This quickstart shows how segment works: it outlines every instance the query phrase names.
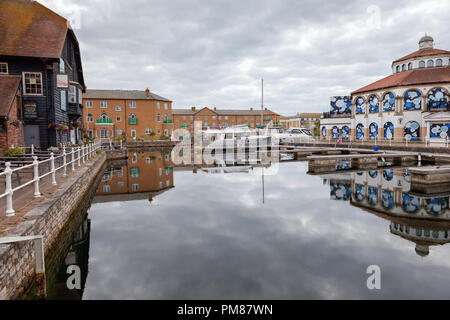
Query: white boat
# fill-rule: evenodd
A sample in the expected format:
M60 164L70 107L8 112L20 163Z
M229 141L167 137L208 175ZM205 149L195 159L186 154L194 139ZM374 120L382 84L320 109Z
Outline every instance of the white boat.
M298 128L294 127L296 128L291 128L277 135L278 138L281 143L297 143L314 141L314 139L311 133L308 129L304 128Z

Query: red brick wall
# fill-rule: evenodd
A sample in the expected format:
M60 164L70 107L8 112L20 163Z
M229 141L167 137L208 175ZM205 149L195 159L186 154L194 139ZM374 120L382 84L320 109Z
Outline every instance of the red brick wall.
M21 116L21 98L19 94L14 100L13 105L9 114L9 119L5 123L6 128L6 132L0 132L0 154L4 155L6 151L12 146L17 147L23 147L24 145L23 125L21 121L17 127L8 123L17 120L22 120L22 116L18 117L19 110Z

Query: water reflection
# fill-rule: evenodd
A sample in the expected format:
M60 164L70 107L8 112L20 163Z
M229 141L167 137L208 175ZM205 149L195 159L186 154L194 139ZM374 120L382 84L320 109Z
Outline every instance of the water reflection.
M410 175L402 168L395 169L373 170L366 172L338 173L321 176L325 181L329 181L330 189L330 199L337 200L349 200L351 205L378 216L391 221L389 228L392 233L414 243L416 253L421 256L429 255L429 246L445 244L449 242L450 222L449 195L435 197L410 193ZM339 185L338 194L352 196L337 196L336 186Z
M106 170L89 213L91 221L89 274L83 294L83 299L256 299L449 298L448 277L450 270L450 246L436 246L449 242L450 219L448 195L427 197L411 193L409 177L401 168L366 171L343 171L319 177L305 174L308 168L306 162L290 162L281 164L277 175L267 176L262 184L261 176L250 174L263 170L256 165L174 166L168 152L131 152L128 160L111 163ZM381 291L369 291L366 286L366 267L372 264L380 265L383 276ZM88 264L79 262L87 272ZM411 285L422 289L411 291ZM265 202L260 201L263 190Z

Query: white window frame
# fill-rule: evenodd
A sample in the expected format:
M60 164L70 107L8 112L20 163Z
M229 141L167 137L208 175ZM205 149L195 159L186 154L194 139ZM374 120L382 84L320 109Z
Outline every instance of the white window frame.
M87 100L86 103L86 108L93 108L93 101L89 100Z
M103 100L101 101L100 102L100 108L107 108L107 101Z
M67 111L67 100L68 102L67 91L65 90L61 90L60 93L60 106L61 110L66 111Z
M38 72L22 72L22 81L24 93L24 95L29 96L43 96L43 82L42 73ZM39 76L41 80L40 89L41 87L41 93L28 93L26 87L26 75L32 75L32 74L36 75L40 75Z
M157 109L160 109L160 102L157 102Z
M6 67L6 72L0 72L0 74L9 74L9 72L8 63L4 62L0 62L0 65L5 65Z
M136 138L136 130L132 129L131 132L131 136L132 138Z
M106 193L110 193L111 191L111 186L109 185L104 185L103 188L103 192Z
M139 184L132 184L132 191L138 191L139 189Z
M129 108L136 108L136 101L130 101L129 104Z
M117 116L116 119L117 122L121 122L121 117L119 116Z
M164 103L164 109L167 110L168 110L168 103Z
M150 128L146 128L145 133L146 134L150 134L151 133L151 129Z
M122 130L121 129L117 129L116 132L117 136L121 135L122 134Z
M116 106L115 109L115 111L121 111L121 106Z
M86 120L86 122L93 122L93 115L92 114L88 114Z

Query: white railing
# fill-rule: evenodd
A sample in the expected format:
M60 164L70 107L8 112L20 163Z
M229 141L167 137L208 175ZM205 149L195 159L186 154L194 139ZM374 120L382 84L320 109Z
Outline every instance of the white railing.
M56 176L57 171L61 170L63 178L67 176L67 169L69 165L74 172L76 166L80 167L82 162L84 163L92 158L101 147L101 141L95 141L78 147L63 147L62 153L56 156L52 151L48 159L38 161L38 156L34 154L19 156L20 157L30 158L30 160L20 162L20 164L29 163L13 169L11 167L11 162L6 162L4 171L0 172L0 177L5 176L5 192L0 195L0 199L6 197L6 216L15 216L15 211L13 208L13 193L29 185L34 184L34 197L36 198L41 197L40 188L40 180L50 175L52 185L57 185ZM13 188L12 183L12 173L19 173L32 168L33 170L33 178L29 181L19 185ZM39 169L42 165L50 163L50 169L47 173L39 174ZM63 164L55 168L55 161ZM70 152L66 151L70 148Z
M403 137L396 138L390 139L384 139L384 137L379 137L359 139L352 137L345 139L341 137L337 139L330 137L322 138L324 137L314 137L313 143L318 144L322 143L333 144L342 144L376 146L411 146L434 147L443 147L448 148L450 143L450 139L446 138L438 139L439 138L419 137L415 138L414 140Z

